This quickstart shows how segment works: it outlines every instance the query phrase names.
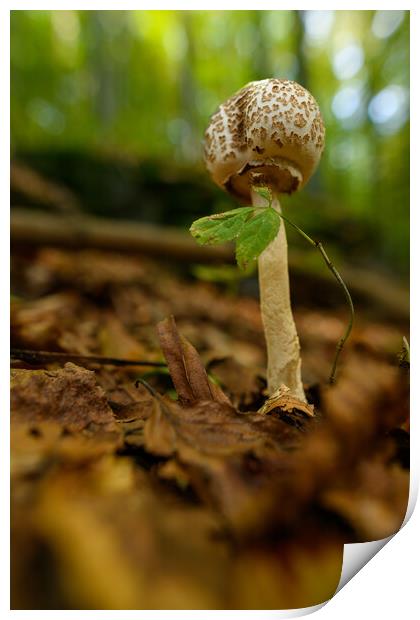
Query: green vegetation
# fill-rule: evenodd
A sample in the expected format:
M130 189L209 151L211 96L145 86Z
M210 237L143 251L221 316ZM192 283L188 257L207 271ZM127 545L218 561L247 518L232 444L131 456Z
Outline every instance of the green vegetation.
M212 191L202 171L201 142L208 119L218 105L248 81L269 77L286 77L304 84L319 102L327 128L326 149L318 171L305 191L293 198L292 219L315 238L341 246L352 262L385 268L405 277L408 273L409 242L409 12L400 11L13 11L11 17L11 118L12 146L15 154L75 152L158 168L161 178L190 178L212 195L213 211L234 207L229 197ZM204 203L196 202L194 217L210 213ZM184 216L179 202L179 220L169 222L183 226L192 216ZM162 194L157 183L154 189L157 202ZM129 195L134 205L142 201ZM289 212L288 200L283 207Z

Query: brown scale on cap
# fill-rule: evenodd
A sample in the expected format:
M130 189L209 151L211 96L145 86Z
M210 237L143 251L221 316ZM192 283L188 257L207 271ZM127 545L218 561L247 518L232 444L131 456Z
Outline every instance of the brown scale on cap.
M249 202L252 178L264 179L277 193L291 193L303 187L313 173L318 163L324 147L325 130L323 120L316 102L312 95L300 85L290 80L267 79L249 83L221 105L211 119L205 135L204 155L207 167L214 181L244 202Z

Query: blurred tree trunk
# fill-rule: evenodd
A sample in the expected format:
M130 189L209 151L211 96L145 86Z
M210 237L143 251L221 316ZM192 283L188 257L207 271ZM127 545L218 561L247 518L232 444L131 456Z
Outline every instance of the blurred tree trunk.
M252 67L255 81L272 77L271 64L269 60L269 56L267 46L267 40L264 23L265 11L254 10L249 12L255 38L255 45L252 57Z
M106 39L103 22L106 18L101 11L93 11L86 11L86 43L87 61L93 81L93 95L95 112L104 126L108 125L115 114L116 106L116 91L113 84L113 76L112 57L107 56L106 45Z
M198 156L197 149L197 144L195 139L198 129L197 98L197 88L194 73L196 54L194 35L194 24L192 23L193 17L188 10L178 12L184 32L187 45L180 71L179 80L179 86L181 113L183 118L189 126L189 132L184 134L182 142L182 155L188 159L194 160Z
M305 11L294 10L295 22L294 32L295 46L295 53L298 61L297 66L297 70L296 81L309 90L312 88L309 82L308 84L309 75L308 75L306 59L304 51L304 36L305 34L303 20L303 15Z
M85 15L83 20L85 32L87 65L92 78L92 92L95 112L104 128L112 124L118 114L126 89L126 82L129 78L127 74L127 63L131 41L127 28L128 18L127 11L83 11Z

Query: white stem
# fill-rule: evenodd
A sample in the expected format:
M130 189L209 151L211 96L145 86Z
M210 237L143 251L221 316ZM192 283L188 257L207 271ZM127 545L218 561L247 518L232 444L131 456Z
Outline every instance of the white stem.
M301 369L300 346L291 308L289 282L287 244L284 222L282 220L279 231L277 236L264 251L260 256L258 261L259 273L260 303L267 348L267 374L268 390L270 395L283 384L290 388L292 394L306 403L301 376ZM252 205L261 207L266 205L266 200L253 191L252 196ZM281 213L280 201L273 197L272 207Z

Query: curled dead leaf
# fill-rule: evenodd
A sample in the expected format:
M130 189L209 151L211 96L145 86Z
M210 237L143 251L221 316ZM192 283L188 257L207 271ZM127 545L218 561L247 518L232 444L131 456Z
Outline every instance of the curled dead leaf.
M308 404L290 394L290 390L286 385L282 384L265 402L263 406L259 409L259 413L266 414L277 408L278 408L285 413L300 413L308 417L314 417L314 409L313 405Z
M210 381L197 351L178 331L173 316L159 323L157 328L161 347L165 356L173 382L178 394L179 399L182 404L190 404L202 400L208 401L213 400L221 403L230 404L229 400L220 388Z

